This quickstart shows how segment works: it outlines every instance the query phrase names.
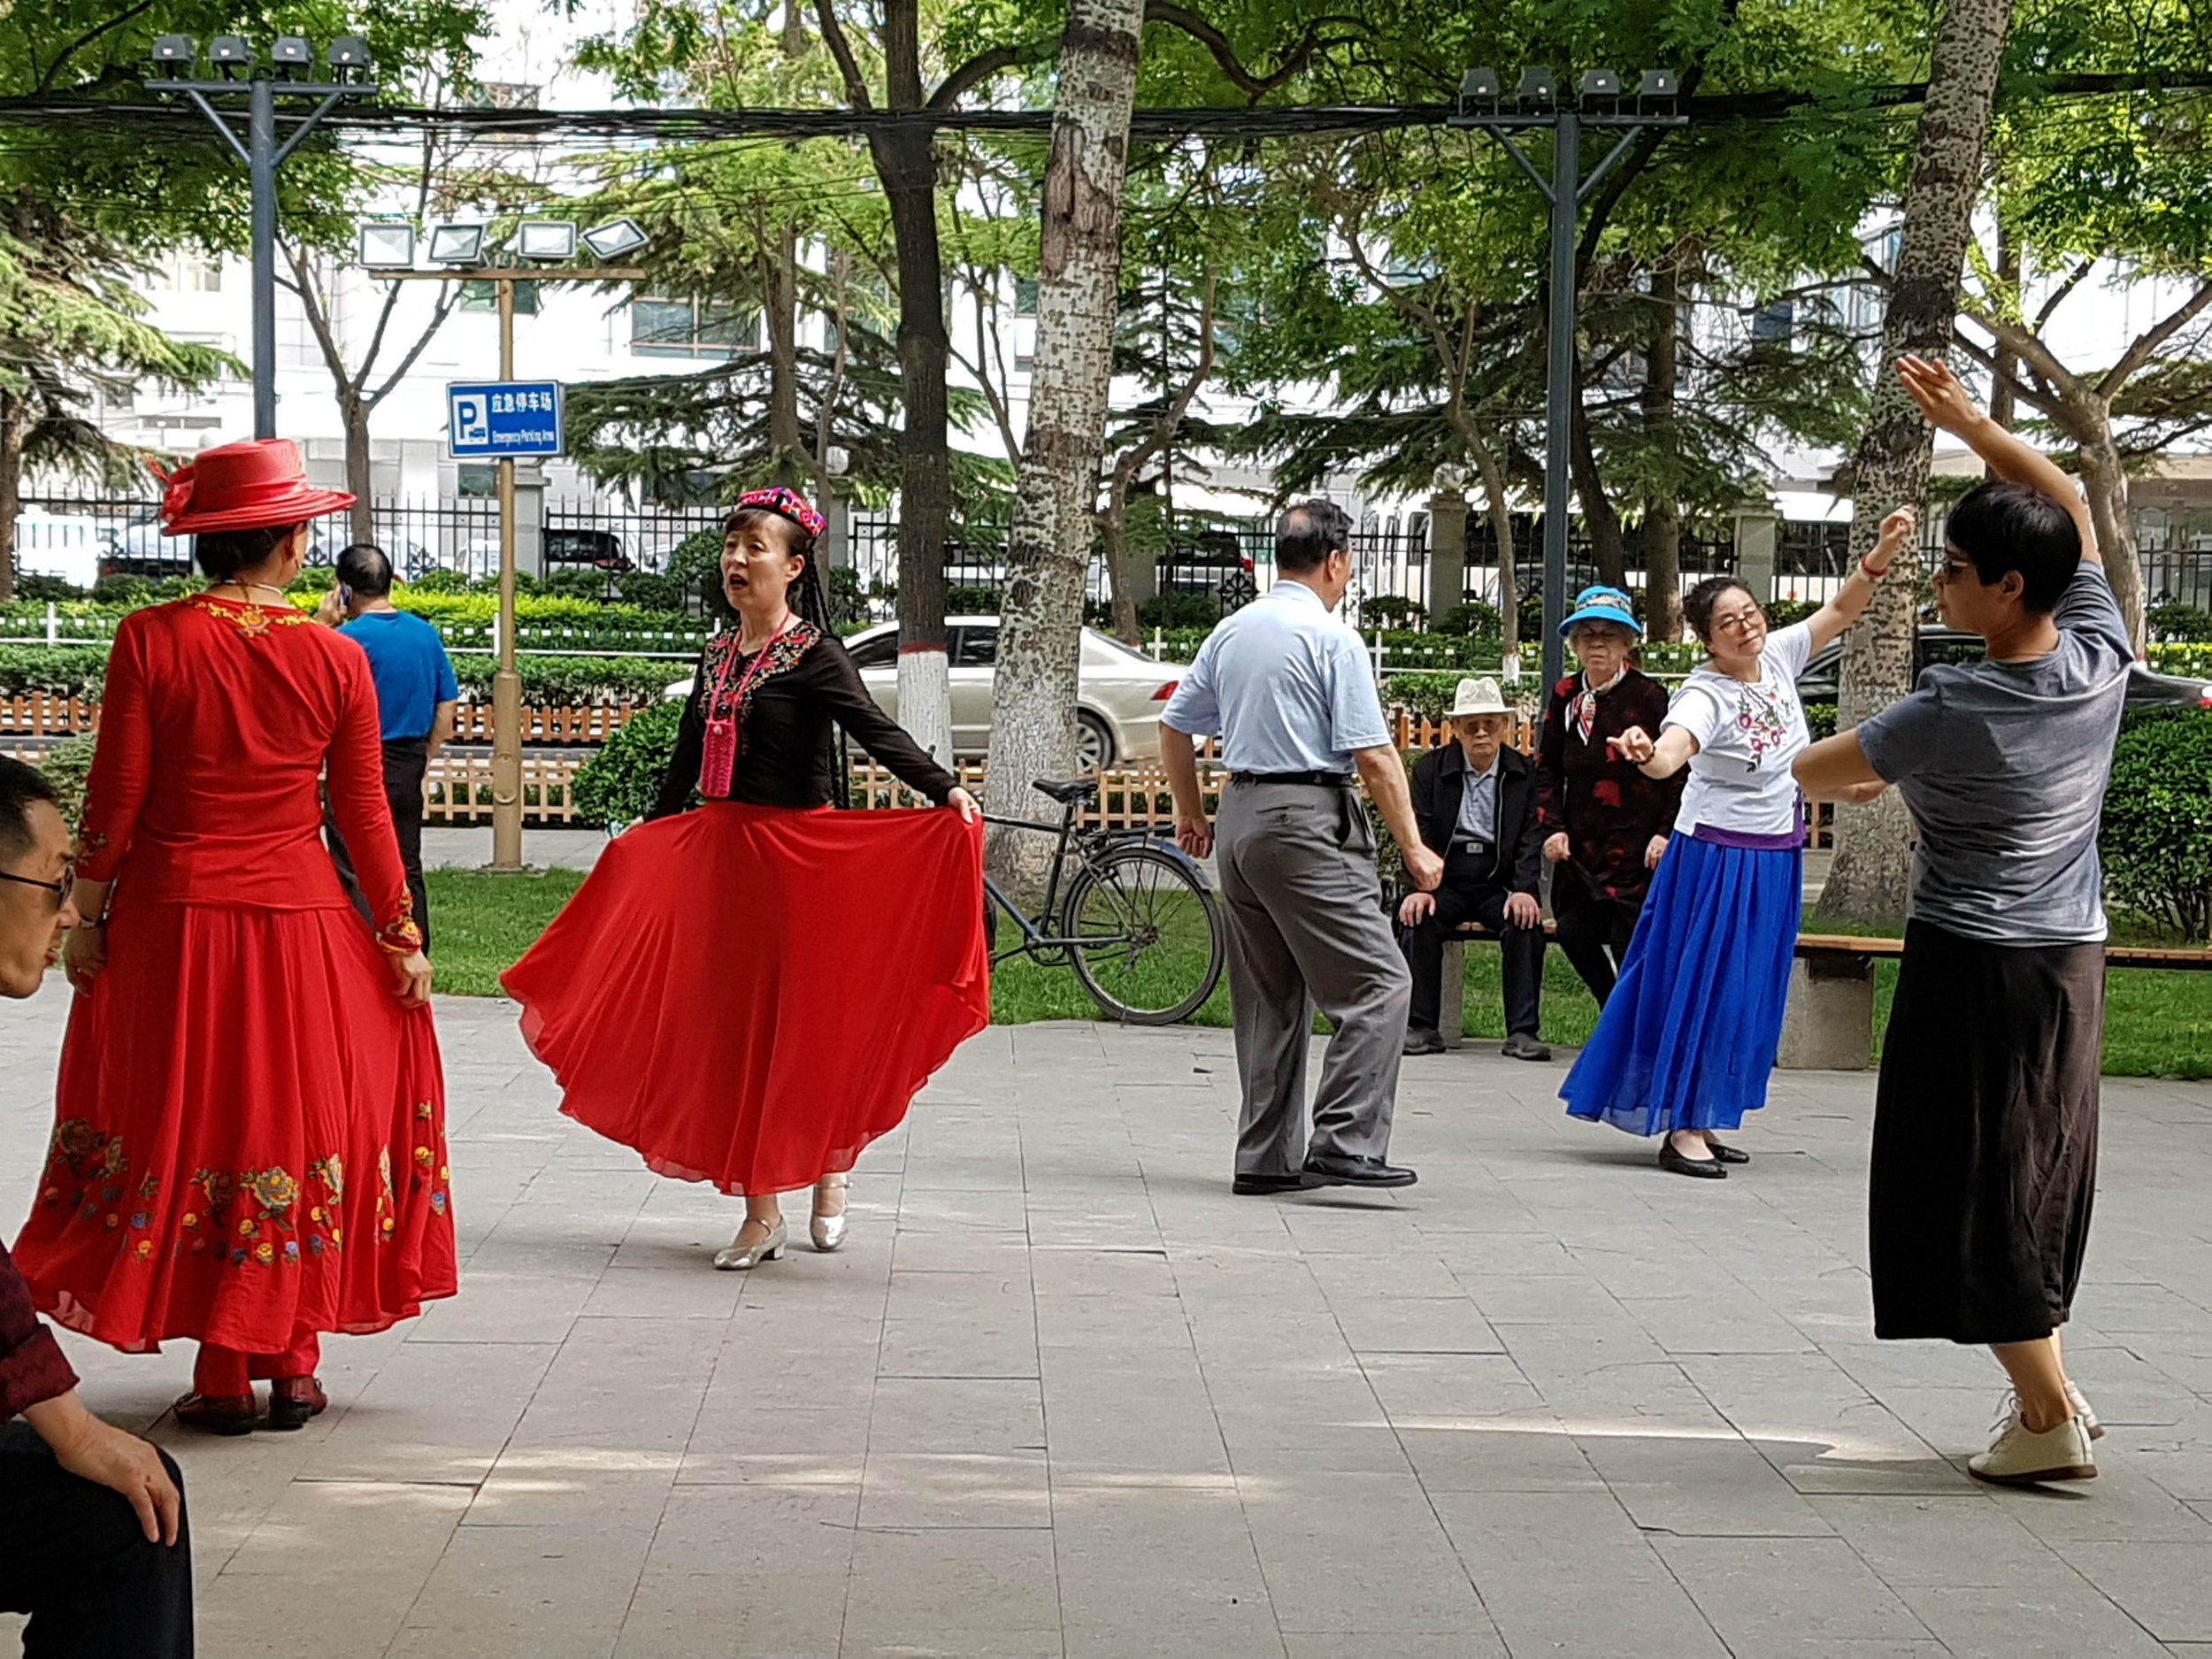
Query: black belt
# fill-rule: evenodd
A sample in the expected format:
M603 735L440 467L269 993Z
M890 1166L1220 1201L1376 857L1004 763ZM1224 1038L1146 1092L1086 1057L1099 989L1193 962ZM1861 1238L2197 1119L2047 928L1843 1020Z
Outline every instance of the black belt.
M1469 836L1455 836L1449 848L1453 853L1479 858L1491 856L1495 850L1494 843Z
M1353 782L1353 775L1325 771L1271 772L1239 772L1233 775L1232 783L1254 785L1263 784L1298 785L1337 788L1349 788Z

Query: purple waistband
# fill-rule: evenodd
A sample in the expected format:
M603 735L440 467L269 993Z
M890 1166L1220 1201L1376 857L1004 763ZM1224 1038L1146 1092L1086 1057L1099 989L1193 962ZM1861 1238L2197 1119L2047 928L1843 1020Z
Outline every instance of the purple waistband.
M1802 829L1775 834L1763 834L1700 824L1692 833L1693 839L1736 849L1762 851L1799 850L1803 847L1804 836Z

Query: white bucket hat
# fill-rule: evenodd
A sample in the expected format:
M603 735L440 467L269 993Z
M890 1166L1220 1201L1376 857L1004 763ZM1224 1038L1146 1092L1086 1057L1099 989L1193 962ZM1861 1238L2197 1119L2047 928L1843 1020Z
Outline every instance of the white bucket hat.
M1486 678L1463 678L1458 682L1453 705L1447 718L1455 719L1468 716L1494 714L1505 715L1515 711L1503 701L1497 680Z

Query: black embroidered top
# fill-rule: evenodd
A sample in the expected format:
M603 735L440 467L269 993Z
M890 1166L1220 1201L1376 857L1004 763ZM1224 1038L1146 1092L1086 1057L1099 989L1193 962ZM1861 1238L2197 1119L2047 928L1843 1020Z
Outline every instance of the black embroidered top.
M835 797L833 722L907 785L942 805L957 784L875 702L841 641L829 637L798 638L797 629L764 648L776 655L754 680L739 711L741 736L727 799L758 805L806 808L825 805ZM704 705L721 678L726 698L743 678L752 658L737 657L723 676L724 657L735 649L737 634L731 629L707 642L680 724L678 743L649 818L685 810L700 780L708 716Z
M1612 687L1596 695L1586 737L1572 708L1584 688L1579 672L1557 681L1547 701L1537 755L1540 833L1546 837L1563 830L1570 837L1570 862L1583 874L1594 896L1637 899L1652 879L1643 859L1651 838L1671 833L1687 774L1656 781L1607 749L1604 741L1636 726L1656 737L1668 708L1668 693L1657 681L1631 667ZM1555 879L1571 879L1563 869Z

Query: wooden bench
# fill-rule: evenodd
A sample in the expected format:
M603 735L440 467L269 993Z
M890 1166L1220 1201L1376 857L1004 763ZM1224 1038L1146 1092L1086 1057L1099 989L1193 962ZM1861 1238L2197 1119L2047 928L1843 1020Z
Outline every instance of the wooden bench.
M1778 1068L1791 1070L1864 1070L1871 1064L1875 964L1902 957L1903 941L1894 938L1804 933L1796 940L1785 1022L1777 1059ZM2107 946L2107 967L2212 971L2212 949ZM1498 937L1494 931L1467 923L1446 943L1443 1006L1464 1005L1464 941ZM1464 1039L1456 1028L1443 1033L1447 1047L1458 1048ZM1546 923L1547 934L1555 934L1555 924Z

